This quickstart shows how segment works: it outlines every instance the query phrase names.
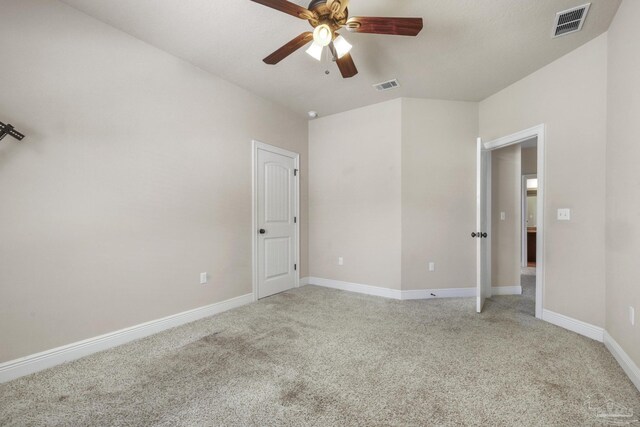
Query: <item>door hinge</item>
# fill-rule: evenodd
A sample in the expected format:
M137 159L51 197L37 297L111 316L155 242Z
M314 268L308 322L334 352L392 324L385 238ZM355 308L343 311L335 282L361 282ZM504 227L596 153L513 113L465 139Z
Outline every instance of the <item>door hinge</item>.
M297 264L294 264L294 270L297 271Z
M298 171L298 169L294 169L294 176L297 176L298 174L299 169Z
M294 217L294 223L297 223L297 217Z

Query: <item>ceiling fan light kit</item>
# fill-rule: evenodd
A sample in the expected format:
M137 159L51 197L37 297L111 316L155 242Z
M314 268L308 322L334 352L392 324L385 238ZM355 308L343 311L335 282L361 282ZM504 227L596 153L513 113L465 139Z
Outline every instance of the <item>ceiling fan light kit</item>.
M321 61L324 47L320 45L315 42L314 41L306 51L307 55L308 54L315 59L319 61Z
M343 36L339 35L333 42L334 47L336 51L337 57L337 58L341 58L352 50L352 46Z
M348 78L355 76L358 72L350 53L352 45L343 37L336 32L343 27L351 32L390 35L417 36L423 28L423 18L349 17L348 5L350 0L312 0L308 9L286 0L251 0L255 2L280 11L301 19L308 20L314 32L305 32L292 40L263 60L266 64L275 65L313 40L312 44L305 52L320 62L325 47L328 47L343 77Z
M333 38L333 32L330 27L326 24L322 24L317 26L314 30L313 34L314 42L322 46L323 47L328 46L331 42Z

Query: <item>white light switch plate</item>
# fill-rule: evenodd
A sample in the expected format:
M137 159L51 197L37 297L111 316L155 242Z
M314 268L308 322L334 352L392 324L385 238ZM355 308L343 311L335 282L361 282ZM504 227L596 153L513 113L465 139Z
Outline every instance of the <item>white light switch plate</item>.
M339 257L338 260L338 265L340 265L340 266L344 265L344 261L343 257Z
M506 212L501 212L500 214L500 218L502 221L506 220Z
M435 263L433 262L429 262L429 270L430 272L434 272L435 270Z
M208 273L205 272L200 274L200 284L206 284L208 281Z
M558 209L557 213L557 217L558 221L570 221L571 219L571 210L566 208L562 208L564 209Z
M634 307L630 306L629 309L629 319L632 326L635 326L635 311Z

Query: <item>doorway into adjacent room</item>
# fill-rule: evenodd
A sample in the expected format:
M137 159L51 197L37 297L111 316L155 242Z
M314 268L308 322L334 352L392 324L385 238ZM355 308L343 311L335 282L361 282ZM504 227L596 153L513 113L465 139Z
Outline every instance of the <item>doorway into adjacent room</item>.
M536 262L536 246L537 224L537 189L538 187L536 174L524 174L523 170L521 185L522 192L521 197L522 203L521 228L522 232L521 265L524 268L532 268L535 272ZM524 158L524 149L523 151L523 160Z
M544 169L543 165L544 141L544 124L537 127L486 143L478 139L478 207L477 230L473 235L477 240L478 264L478 298L477 311L481 312L485 301L490 298L497 303L513 305L535 317L542 318L543 308L543 211Z
M519 184L521 206L520 225L520 242L521 274L520 278L521 294L521 301L518 301L520 307L528 313L535 315L536 275L537 257L538 211L537 213L538 190L537 168L538 160L537 138L520 144L521 173Z

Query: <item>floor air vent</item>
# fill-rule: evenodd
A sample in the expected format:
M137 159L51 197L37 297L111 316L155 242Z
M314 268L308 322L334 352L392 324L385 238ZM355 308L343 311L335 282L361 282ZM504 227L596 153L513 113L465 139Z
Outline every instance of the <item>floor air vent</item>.
M552 35L553 38L563 36L572 33L580 31L582 28L590 7L592 3L589 3L584 5L560 12L556 14Z
M393 79L388 81L372 85L378 91L385 91L389 90L394 89L400 86L398 81L397 79Z

